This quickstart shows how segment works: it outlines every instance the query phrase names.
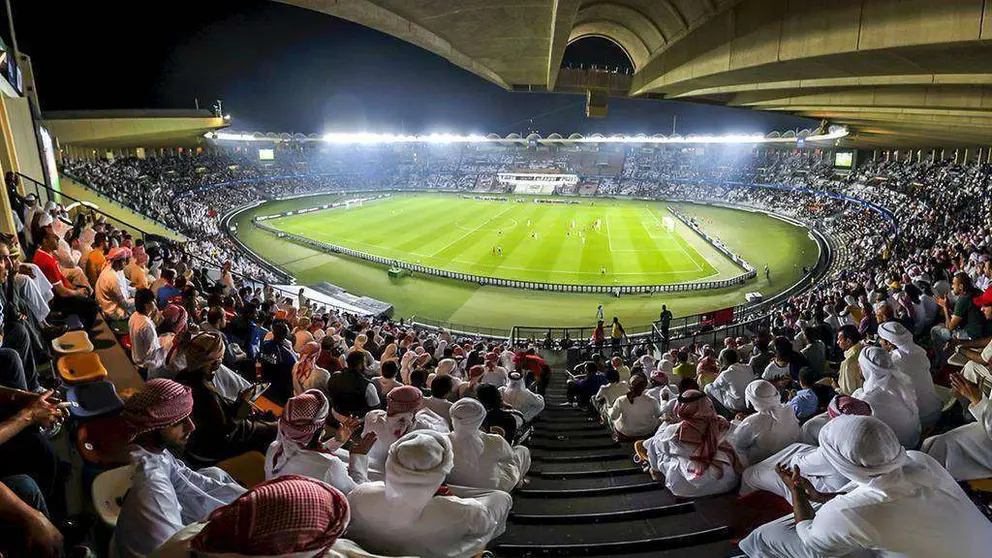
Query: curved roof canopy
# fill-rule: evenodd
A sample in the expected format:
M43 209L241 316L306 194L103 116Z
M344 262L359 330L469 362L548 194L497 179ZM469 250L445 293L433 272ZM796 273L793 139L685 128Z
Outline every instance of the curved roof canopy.
M848 140L863 146L992 145L992 0L277 0L360 23L425 48L505 88L525 91L580 90L584 87L608 87L611 94L708 102L790 113L850 125L853 133ZM636 71L629 81L618 82L559 68L567 43L588 35L611 38L629 54Z

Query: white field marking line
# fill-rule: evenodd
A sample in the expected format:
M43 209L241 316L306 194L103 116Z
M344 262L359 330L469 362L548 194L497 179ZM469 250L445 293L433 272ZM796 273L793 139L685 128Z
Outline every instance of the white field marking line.
M695 271L702 271L702 267L688 252L678 239L673 238L672 240L681 250L686 257L695 267ZM646 207L646 211L653 217L658 224L664 224L651 209ZM669 233L669 237L673 237L676 233ZM711 268L716 269L711 264Z
M490 222L496 219L515 207L511 205L507 207L496 215L486 220L478 226L439 249L435 251L427 257L434 257L439 253L445 250L456 243L473 234Z
M679 240L683 240L680 236L679 238L673 238L672 240L675 244L677 246L682 249L682 252L689 261L692 262L692 265L696 266L696 271L702 271L703 267L692 257ZM654 212L649 208L645 208L660 225L662 222ZM667 233L670 237L674 237L678 233L674 232ZM703 256L697 252L697 254L701 259ZM710 265L711 268L716 269L711 263Z

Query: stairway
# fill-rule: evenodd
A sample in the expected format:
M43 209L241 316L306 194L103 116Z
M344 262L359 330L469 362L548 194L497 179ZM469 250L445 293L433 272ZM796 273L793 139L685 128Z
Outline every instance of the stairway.
M513 493L514 504L505 533L490 545L497 557L521 557L608 556L618 558L729 558L743 555L730 539L730 529L703 516L694 502L677 498L633 463L631 444L614 442L608 429L582 409L558 406L565 401L564 379L557 375L546 392L547 407L534 422L534 432L528 443L533 459L528 486Z

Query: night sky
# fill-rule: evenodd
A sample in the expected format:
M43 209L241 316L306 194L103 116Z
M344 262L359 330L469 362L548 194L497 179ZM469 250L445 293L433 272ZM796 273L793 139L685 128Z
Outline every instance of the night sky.
M612 99L607 119L585 119L582 95L511 93L415 46L367 28L315 12L263 0L211 0L59 2L12 0L19 48L32 57L43 111L138 108L193 108L196 97L205 109L221 98L238 131L322 133L332 131L491 133L579 133L670 134L676 113L679 133L746 133L817 126L816 122L780 115L664 101ZM620 49L591 40L570 46L564 63L621 66L626 62Z

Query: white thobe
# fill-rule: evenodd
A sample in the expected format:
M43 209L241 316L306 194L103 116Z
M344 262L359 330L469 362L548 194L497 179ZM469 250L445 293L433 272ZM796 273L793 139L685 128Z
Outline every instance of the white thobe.
M47 289L43 291L39 289L38 283L26 275L16 274L14 277L14 286L18 294L27 307L28 310L39 324L44 322L50 312L50 308L48 304L54 296L50 285L45 278L45 282L49 285Z
M311 368L308 376L301 379L297 374L297 370L301 363L299 360L292 366L291 376L295 395L299 395L310 389L315 389L325 393L327 392L327 385L330 375L328 371L314 364Z
M890 426L903 446L907 448L915 448L919 442L920 430L920 424L916 410L905 403L903 399L888 389L875 389L867 390L863 387L855 391L852 397L862 400L871 406L873 416Z
M451 424L450 409L453 403L446 399L434 397L424 397L424 406L445 420L450 427Z
M397 440L408 433L418 430L433 430L445 434L450 432L447 421L429 409L423 408L416 412L410 424L401 432L397 433L392 431L388 422L392 417L386 417L386 411L380 410L374 410L366 414L364 421L364 432L375 432L377 438L369 452L369 478L380 481L384 475L384 468L390 446Z
M40 294L48 301L53 297L52 290L53 286L52 284L36 264L25 262L27 263L20 264L30 268L33 273L33 277L29 276L25 276L34 284Z
M736 450L746 466L760 462L789 445L798 441L801 434L801 428L792 408L784 405L778 408L762 411L746 417L740 421L732 421L729 440Z
M691 498L726 493L736 488L740 475L733 469L734 456L723 449L719 449L711 465L698 477L689 470L697 463L690 458L698 454L698 447L685 444L678 440L679 423L661 425L654 436L644 441L644 445L651 469L660 472L664 475L667 489L677 496ZM719 441L721 445L726 439L726 433Z
M453 433L448 435L453 449L454 467L447 476L447 482L454 485L485 489L494 489L509 492L515 488L529 471L531 460L529 449L522 446L511 446L502 435L477 432L482 441L482 453L477 455L471 443Z
M368 550L388 555L412 555L424 558L469 558L484 550L489 541L503 533L512 502L511 496L507 492L453 486L449 487L454 496L434 496L422 510L410 509L402 499L392 500L386 498L385 483L373 482L360 485L348 495L352 517L347 535Z
M193 553L190 548L193 538L203 530L206 524L204 521L185 526L150 556L150 558L240 558L241 555L228 553L220 554L206 554L201 552ZM251 558L385 558L380 555L368 553L351 540L338 538L329 549L318 555L312 555L304 552L278 555L252 555ZM399 557L403 558L414 558L412 557Z
M326 451L318 451L304 448L292 441L276 439L268 448L265 458L265 474L267 479L288 475L298 475L322 481L336 488L346 495L361 483L368 482L367 473L368 462L367 455L350 454L346 451L339 449L340 445L332 441ZM282 450L279 471L274 471L274 458Z
M795 465L800 468L802 476L808 479L817 491L824 493L834 493L840 491L851 482L833 467L823 456L818 446L798 443L790 445L767 459L747 468L742 475L741 493L746 494L754 490L762 490L773 493L791 502L791 491L781 479L776 470L776 465L784 464L791 470Z
M801 442L809 445L818 446L819 444L818 438L820 430L829 422L830 418L828 413L822 413L807 420L802 426Z
M480 384L485 385L490 385L498 387L503 387L508 383L509 379L507 369L501 366L497 366L491 370L487 367L480 381Z
M929 558L941 556L960 558L986 558L992 545L992 524L981 513L947 472L931 458L919 452L909 451L906 467L874 480L869 484L859 484L849 492L834 498L817 509L814 519L796 523L792 514L760 527L739 544L746 555L772 558L820 558L824 556L870 556L890 558Z
M634 398L633 403L625 395L615 399L608 412L608 417L614 429L625 436L633 438L638 438L652 435L658 427L661 413L661 407L657 400L643 394Z
M942 403L935 391L932 377L930 373L930 363L925 350L914 344L905 351L901 348L889 352L894 366L908 377L912 382L915 393L920 423L926 428L937 423L941 415Z
M500 388L503 403L509 405L518 411L523 415L525 422L530 422L541 413L545 407L545 402L544 397L525 388L515 389L511 386Z
M131 447L131 459L134 469L131 488L124 499L114 536L117 555L121 558L139 558L148 555L186 525L203 519L216 508L228 504L245 492L227 473L215 467L193 471L166 450L160 453L153 453L136 446Z
M734 411L743 411L747 409L745 398L745 392L747 385L755 379L754 372L749 365L739 362L733 364L718 375L714 382L704 388L705 393L711 396L727 409Z
M992 402L986 396L977 404L969 405L968 409L977 421L957 428L946 433L928 438L922 443L922 450L944 466L955 480L962 481L992 477Z
M153 321L146 315L135 311L128 320L129 335L131 339L131 358L135 365L150 371L157 370L163 366L168 352L161 344Z
M115 271L110 263L100 272L95 288L96 299L103 313L111 319L118 320L126 318L133 307L133 299L130 295L131 288L122 272Z
M602 385L592 399L593 404L600 410L600 415L608 421L610 408L617 399L626 394L629 390L629 384L625 381Z

